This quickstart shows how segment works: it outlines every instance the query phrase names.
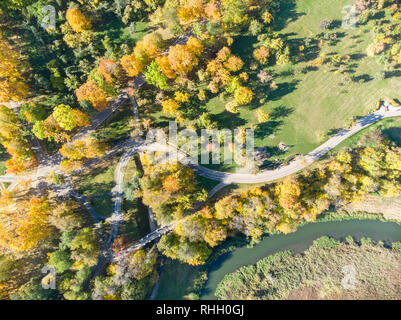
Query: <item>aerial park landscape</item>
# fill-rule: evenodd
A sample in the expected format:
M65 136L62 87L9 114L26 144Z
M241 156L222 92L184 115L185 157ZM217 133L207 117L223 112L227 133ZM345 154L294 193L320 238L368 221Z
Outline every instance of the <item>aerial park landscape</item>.
M2 300L320 300L401 299L401 95L401 4L396 0L226 0L222 1L184 0L76 0L4 0L0 5L0 295Z

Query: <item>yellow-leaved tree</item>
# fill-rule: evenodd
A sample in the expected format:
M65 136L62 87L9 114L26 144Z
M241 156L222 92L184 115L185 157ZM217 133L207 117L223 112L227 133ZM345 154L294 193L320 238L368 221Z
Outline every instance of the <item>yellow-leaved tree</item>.
M34 197L29 200L19 201L15 203L12 201L2 201L3 205L0 214L0 245L5 251L19 252L29 250L33 248L42 240L46 238L50 235L50 226L48 222L48 218L51 211L48 203L45 198L40 198ZM4 194L0 195L9 198L9 195Z
M86 30L91 30L92 26L90 20L86 18L84 14L77 8L69 8L66 13L66 18L72 29L76 32L82 32Z
M0 102L19 101L27 97L29 89L27 84L25 82L23 75L26 67L26 63L21 63L21 55L11 47L9 43L4 39L0 31Z

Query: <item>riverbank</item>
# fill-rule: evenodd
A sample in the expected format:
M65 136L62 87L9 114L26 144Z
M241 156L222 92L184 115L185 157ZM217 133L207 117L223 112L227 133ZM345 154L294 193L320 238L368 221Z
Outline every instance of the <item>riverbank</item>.
M202 289L208 276L208 272L213 265L223 256L242 248L246 256L247 250L253 250L253 248L260 245L260 243L254 246L250 246L249 240L242 236L229 239L215 249L212 255L208 260L206 264L199 267L194 267L171 259L167 259L160 281L160 287L157 299L171 299L175 300L186 299L198 299L200 295L205 293ZM299 229L309 225L319 230L322 223L329 222L341 222L345 223L362 221L371 221L379 223L390 223L382 215L378 214L362 212L348 212L343 210L332 212L326 212L322 215L314 222L305 222ZM275 237L285 238L292 237L300 231L287 235L280 234L265 236L262 241ZM366 236L361 229L360 231L359 238ZM309 245L318 237L318 235L313 239L309 239ZM261 257L256 259L253 263L267 255L262 254ZM397 226L396 222L392 220L391 225ZM349 233L358 239L358 234ZM247 262L242 265L252 264L252 262ZM345 232L342 237L350 235ZM306 250L308 245L302 249ZM371 233L370 238L374 238ZM399 231L401 235L401 226ZM379 234L377 238L381 238ZM384 238L378 240L386 240ZM206 284L211 282L207 281Z
M347 221L332 221L307 224L301 227L295 232L287 235L279 234L268 236L263 239L257 244L251 248L243 247L238 248L221 256L210 265L208 271L208 278L202 290L200 299L217 299L214 295L217 286L226 274L231 273L244 266L254 264L261 259L280 251L290 250L294 253L301 253L308 249L316 239L323 236L327 236L342 241L348 236L352 236L358 243L363 238L370 238L376 242L382 241L384 244L389 245L393 242L401 241L401 226L393 222L384 222L377 220L349 220Z
M352 237L347 237L345 243L325 236L314 240L310 248L301 254L294 254L290 251L281 251L260 260L254 265L244 266L232 273L225 275L222 281L218 284L215 295L221 300L284 300L289 299L293 300L346 299L354 300L363 299L400 299L401 293L401 242L393 243L393 247L386 247L379 243L375 244L366 238L361 239L361 243L355 243Z

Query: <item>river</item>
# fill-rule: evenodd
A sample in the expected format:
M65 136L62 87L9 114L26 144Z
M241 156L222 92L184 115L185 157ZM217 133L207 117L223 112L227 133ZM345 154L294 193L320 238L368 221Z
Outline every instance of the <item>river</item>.
M208 279L203 288L200 299L217 299L214 295L217 286L227 273L231 273L243 266L254 264L261 259L265 257L280 251L289 250L295 253L299 253L308 249L314 240L322 236L328 236L340 240L344 240L346 236L352 235L357 242L363 237L368 237L375 241L382 241L388 245L396 241L401 241L401 226L396 223L390 222L383 222L375 220L348 220L346 221L337 221L310 223L298 228L296 232L287 235L279 234L263 238L259 243L250 248L245 246L238 248L231 252L224 254L211 264L208 271Z

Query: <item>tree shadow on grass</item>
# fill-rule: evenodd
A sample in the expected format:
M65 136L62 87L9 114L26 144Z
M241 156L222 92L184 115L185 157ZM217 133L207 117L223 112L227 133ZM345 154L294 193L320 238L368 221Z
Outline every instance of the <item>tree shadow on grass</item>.
M383 129L383 134L387 136L387 138L393 142L398 146L401 146L401 127L391 127L384 130Z
M386 74L385 78L388 79L394 77L400 77L401 75L401 70L392 70L394 71L390 71L386 72Z
M252 60L254 47L252 46L258 42L256 37L252 36L240 36L235 39L235 40L231 48L232 49L232 53L239 56L243 59L245 65L249 65L250 61Z
M351 54L350 56L350 60L353 61L358 61L367 56L366 54L354 53L356 54Z
M276 120L279 118L288 117L292 112L293 114L294 109L291 107L281 106L277 106L270 114L270 119L272 120Z
M95 211L102 216L110 216L112 212L113 208L112 200L110 196L105 196L107 197L91 199L91 203L94 208Z
M368 74L363 74L363 75L352 77L352 81L355 82L364 82L362 83L368 82L374 79Z
M211 114L211 120L218 123L219 127L219 129L228 128L228 129L232 129L236 128L240 126L244 126L246 123L244 119L240 118L239 114L234 114L224 110L224 111L218 114Z
M296 1L294 0L284 0L280 1L280 12L275 18L274 25L274 29L275 31L279 31L283 29L290 23L295 21L300 17L306 15L305 13L297 13L296 10Z
M327 133L326 135L329 137L335 136L337 134L343 130L343 128L333 128L335 129L330 129Z
M114 182L106 183L100 183L92 182L89 184L85 183L85 184L79 187L78 192L79 193L86 196L92 196L105 193L112 191L111 190L114 186Z
M270 95L269 96L269 100L271 100L275 101L279 100L284 96L285 96L290 93L291 93L296 90L297 86L297 84L301 81L299 80L294 80L290 82L282 83L278 84L278 88L276 90L272 91Z
M257 128L254 133L255 138L257 138L262 139L271 134L275 133L283 125L283 121L281 120L273 120L265 123L259 124Z

